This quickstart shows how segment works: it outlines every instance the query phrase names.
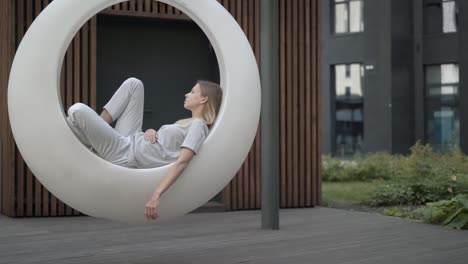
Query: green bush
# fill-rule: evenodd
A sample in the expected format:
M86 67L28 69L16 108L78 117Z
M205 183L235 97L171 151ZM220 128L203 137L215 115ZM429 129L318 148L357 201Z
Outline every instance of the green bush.
M368 200L363 202L372 206L380 206L401 205L412 204L410 201L414 200L414 193L411 188L407 188L402 184L395 183L391 183L380 186L382 187L377 188L374 192L370 193Z
M436 202L428 203L426 207L421 208L415 211L414 214L419 215L425 222L437 224L442 224L448 227L458 229L468 229L468 196L462 195L458 195L450 200L443 200Z
M468 159L458 150L452 152L447 154L440 154L434 153L429 145L421 145L419 142L411 148L411 154L407 157L400 159L395 169L394 177L386 184L377 189L371 194L367 203L374 206L399 205L421 205L430 202L454 198L458 194L468 194Z
M398 164L399 156L393 156L387 153L382 152L378 153L370 154L365 157L357 155L351 160L343 160L326 156L322 157L322 180L330 182L345 182L379 180L387 180L395 176L395 168Z

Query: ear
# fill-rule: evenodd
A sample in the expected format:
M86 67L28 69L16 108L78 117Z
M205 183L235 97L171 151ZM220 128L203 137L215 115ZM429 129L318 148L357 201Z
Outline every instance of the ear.
M202 101L201 99L201 104L203 104L207 102L208 100L208 96L203 96Z

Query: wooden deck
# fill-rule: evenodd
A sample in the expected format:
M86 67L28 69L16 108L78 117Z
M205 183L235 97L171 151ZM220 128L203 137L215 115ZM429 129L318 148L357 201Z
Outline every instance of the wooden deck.
M366 213L317 207L308 209L285 209L280 211L281 221L281 231L260 230L261 211L247 211L212 213L192 213L166 225L140 226L130 226L105 220L88 217L46 218L32 218L14 219L0 216L0 263L136 263L140 264L149 263L292 263L347 263L433 263L468 264L468 232L451 230L438 226L402 219Z

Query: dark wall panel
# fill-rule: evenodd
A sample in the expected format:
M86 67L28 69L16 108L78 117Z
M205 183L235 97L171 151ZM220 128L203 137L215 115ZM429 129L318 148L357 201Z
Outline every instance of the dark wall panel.
M412 2L404 0L396 0L392 2L392 25L391 29L392 39L392 47L391 51L392 55L392 68L391 72L392 76L392 83L391 87L392 91L392 152L407 154L411 145L415 143L414 128L415 121L414 106L414 82L412 73L414 68L413 43L413 25Z
M104 106L124 80L130 77L135 77L143 81L145 88L145 100L143 129L153 128L157 130L163 124L173 123L179 119L190 117L191 112L183 108L184 96L192 87L197 79L205 79L219 83L219 72L216 57L214 51L205 35L196 24L188 21L180 21L162 22L144 18L140 19L116 16L100 16L98 20L97 59L97 87L97 107L99 111Z

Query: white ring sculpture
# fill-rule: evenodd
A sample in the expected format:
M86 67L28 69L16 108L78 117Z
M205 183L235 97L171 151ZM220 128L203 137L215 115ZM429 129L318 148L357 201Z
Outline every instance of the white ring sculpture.
M144 212L144 206L161 180L165 177L170 165L152 169L130 169L111 164L87 150L74 135L66 123L60 97L60 70L66 50L72 39L85 22L100 11L125 0L55 0L38 16L25 35L16 54L10 75L8 94L8 105L10 122L17 145L29 167L43 185L65 203L88 215L125 222L147 222ZM242 30L232 16L215 0L165 0L160 1L172 5L191 17L202 29L214 47L220 68L220 77L223 90L223 100L218 118L201 149L178 180L168 189L161 199L158 223L187 213L205 203L225 187L241 166L247 155L255 137L260 115L260 80L256 61L249 43Z

